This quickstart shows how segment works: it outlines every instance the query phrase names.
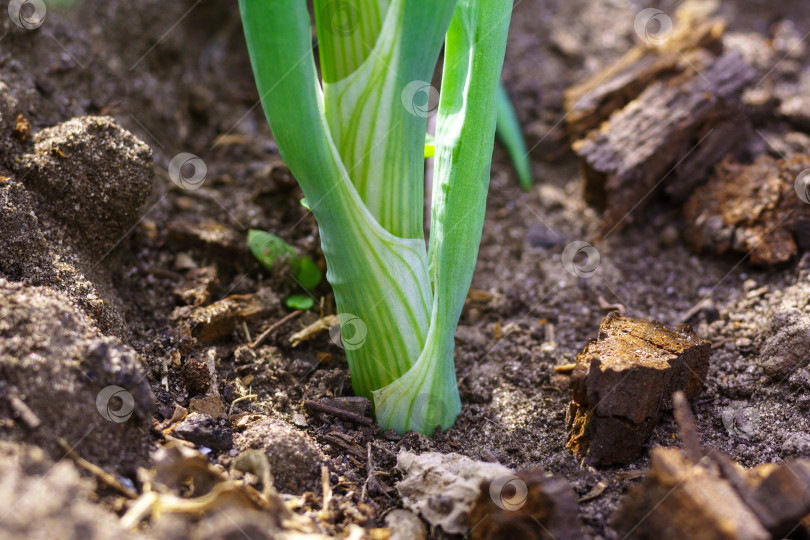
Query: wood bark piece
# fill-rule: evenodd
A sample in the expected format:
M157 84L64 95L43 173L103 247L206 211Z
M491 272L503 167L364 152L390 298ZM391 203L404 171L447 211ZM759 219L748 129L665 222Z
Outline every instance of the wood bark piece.
M635 99L653 82L667 79L691 69L682 54L703 48L715 51L720 48L720 40L726 24L720 19L700 21L681 16L675 25L673 33L660 47L636 46L617 63L567 90L564 95L565 110L569 111L566 119L569 136L573 139L580 138L603 122L614 112L623 108L626 104Z
M579 356L571 379L573 399L569 406L567 447L586 462L596 466L625 463L637 458L662 412L672 407L672 394L679 389L685 392L687 398L694 398L701 389L708 370L710 343L697 338L686 325L673 330L654 322L613 315L609 315L601 322L598 339L589 343Z
M181 326L191 336L205 343L213 342L231 333L235 328L237 323L256 317L262 317L279 313L280 305L273 292L268 289L262 289L256 293L240 295L231 295L205 307L190 308L189 306L181 306L172 313L172 319L182 321Z
M686 222L685 238L697 251L721 254L732 251L750 254L750 263L757 265L772 265L788 261L807 243L807 231L810 227L810 204L803 201L796 189L796 180L803 171L810 170L810 155L798 154L787 159L777 160L764 155L751 164L743 164L727 159L717 166L709 183L697 189L684 207Z
M756 487L752 487L752 498L764 511L760 518L763 525L767 528L778 538L788 534L795 529L800 520L810 514L810 460L804 459L798 459L778 466L766 465L760 481Z
M754 77L754 70L745 63L738 52L731 51L717 57L704 50L698 50L683 56L692 68L669 80L653 82L635 99L595 130L573 144L573 149L581 159L584 179L584 195L587 201L603 211L604 226L610 228L627 223L630 212L647 201L656 189L663 188L674 198L681 198L704 180L713 165L731 151L744 139L747 130L745 121L740 121L741 93Z
M712 166L726 155L740 148L750 133L748 120L744 119L742 95L755 77L755 70L738 51L725 51L722 36L726 25L721 18L706 19L711 13L694 3L686 2L678 9L669 34L649 39L632 49L614 65L566 91L564 98L568 133L574 150L581 158L584 199L604 213L603 225L610 230L631 221L631 212L646 202L658 188L680 203L708 176ZM670 20L662 11L662 20Z
M765 464L747 470L716 450L705 451L700 445L694 418L683 393L677 392L674 397L675 414L684 448L683 452L673 448L655 448L652 452L651 467L642 483L629 491L615 517L614 525L623 538L634 539L679 540L686 538L701 540L748 540L807 537L810 532L801 522L810 514L810 460L802 459L780 464Z
M614 523L622 538L669 540L679 539L702 540L770 540L771 536L754 514L744 503L729 483L723 480L715 468L691 464L676 448L656 448L652 453L651 468L644 481L629 492L617 514Z
M513 475L482 482L480 493L470 512L470 539L475 540L496 540L506 538L533 540L579 540L584 537L578 515L578 502L575 494L566 480L548 475L538 468L519 471Z

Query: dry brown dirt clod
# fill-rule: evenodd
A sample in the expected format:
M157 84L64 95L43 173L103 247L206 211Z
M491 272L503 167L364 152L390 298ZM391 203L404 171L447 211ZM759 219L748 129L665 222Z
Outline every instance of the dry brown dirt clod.
M24 423L16 423L4 434L6 438L35 443L57 459L65 454L57 442L60 438L66 440L80 456L107 469L121 473L132 473L147 460L149 443L142 435L149 424L154 407L154 399L143 368L143 359L131 348L116 338L102 335L89 319L71 303L65 295L43 287L33 287L0 279L0 368L5 388L5 399L0 399L0 415L9 418L16 413Z
M700 339L687 327L669 329L653 321L639 320L612 314L602 320L597 341L591 341L577 358L577 365L571 376L573 399L569 405L567 447L588 464L599 466L629 462L637 458L662 413L672 407L672 394L681 389L689 399L695 397L701 390L708 368L710 344Z
M300 494L306 491L319 491L321 484L321 465L326 459L309 435L283 422L273 419L267 419L253 424L235 438L235 447L241 452L250 449L256 449L265 453L278 490L282 492Z
M0 538L44 538L71 537L92 539L113 538L137 540L143 536L128 531L122 526L116 516L92 501L96 500L94 481L81 475L71 460L63 459L53 463L44 451L36 446L8 441L0 441L0 505L5 515L0 522Z
M27 171L24 182L48 201L49 211L75 231L77 241L98 257L120 241L122 235L136 222L141 205L146 202L152 188L152 151L146 144L121 127L110 117L87 116L72 119L41 131L34 136L34 152L23 156L22 164Z

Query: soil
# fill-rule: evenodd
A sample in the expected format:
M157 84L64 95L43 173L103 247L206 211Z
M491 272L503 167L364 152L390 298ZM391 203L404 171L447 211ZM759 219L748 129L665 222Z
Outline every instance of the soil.
M5 537L46 536L53 530L100 538L123 534L114 517L127 509L117 493L78 476L59 441L136 489L143 485L137 469L150 466L152 451L162 443L178 406L193 409L192 398L219 397L226 417L200 421L188 416L178 434L205 450L211 462L227 469L241 449L266 448L280 493L320 493L323 462L340 510L321 515L322 532L336 535L353 524L379 528L387 512L403 505L395 489L398 451L456 453L518 469L536 466L567 479L580 498L604 482L604 492L578 505L588 538L618 538L610 522L622 498L648 464L647 453L626 466L597 469L583 465L565 448L569 379L553 367L571 362L596 333L609 304L620 304L629 316L656 320L669 327L688 321L713 346L705 388L693 403L701 441L747 466L810 455L810 253L773 268L755 268L741 255L695 255L680 237L685 225L678 208L661 196L629 215L627 227L604 235L597 213L583 202L577 161L565 138L562 90L616 62L634 43L633 19L644 6L636 2L526 0L516 1L503 76L525 130L536 184L529 194L522 192L504 150L496 145L487 215L473 288L481 292L466 305L457 334L456 369L464 408L453 427L432 437L411 433L401 437L307 410L303 401L353 394L345 356L325 332L293 348L288 337L335 307L327 283L315 291L320 307L282 325L258 348L247 345L288 311L281 300L304 291L288 276L271 274L251 257L244 238L251 227L274 232L323 266L316 222L299 203L302 194L280 157L258 102L235 3L223 0L145 1L85 0L69 8L50 7L42 27L24 31L2 14L0 37L0 314L0 436L4 441L0 503L17 517L0 522ZM809 92L808 80L810 4L799 0L779 2L733 0L721 5L730 36L770 38L782 62L761 72L775 96ZM232 295L250 295L263 291L261 311L243 316L219 338L204 342L188 330L196 311ZM769 141L753 136L750 155L810 149L808 134L776 113L757 116L755 126ZM158 537L228 536L227 529L250 520L216 515L198 521L174 516L142 525L139 532ZM600 256L599 268L587 279L569 273L560 261L563 248L576 239L594 244ZM125 388L135 397L134 416L121 422L104 418L95 403L99 391L110 386ZM182 151L199 156L208 171L202 184L182 187L170 181L169 162ZM674 421L667 413L646 446L678 446ZM376 470L384 472L368 490L365 451L369 448ZM45 475L54 486L46 491L36 477ZM746 411L747 425L734 423L739 410ZM663 2L657 7L671 14L676 2ZM19 114L30 124L30 134L19 125Z

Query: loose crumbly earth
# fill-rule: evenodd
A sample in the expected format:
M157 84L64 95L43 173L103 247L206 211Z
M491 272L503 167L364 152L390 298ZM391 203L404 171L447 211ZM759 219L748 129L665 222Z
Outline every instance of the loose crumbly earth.
M2 251L1 272L9 282L55 289L22 293L3 280L2 287L27 300L9 308L5 291L0 302L31 326L25 339L11 335L22 327L0 328L4 340L24 340L2 348L35 356L0 356L2 380L39 414L47 429L55 425L81 455L136 483L133 467L145 464L146 447L161 444L161 430L144 428L139 417L94 434L92 450L68 427L99 424L92 388L72 361L35 344L66 324L76 351L98 338L84 316L109 336L105 346L124 359L126 381L115 370L103 383L138 388L145 380L154 399L156 423L163 423L208 387L193 374L212 357L216 367L215 386L227 413L250 420L240 425L190 426L191 436L232 436L234 449L214 449L209 458L227 468L237 450L279 439L273 450L280 492L319 491L321 455L342 511L325 515L323 530L336 533L352 523L381 526L385 511L402 505L394 490L370 489L361 501L367 463L325 437L335 429L371 451L380 483L392 488L399 477L394 467L398 450L456 452L515 468L538 466L567 479L580 497L604 481L605 492L579 506L586 533L594 538L616 538L609 519L647 457L626 466L600 470L584 467L565 448L565 410L570 397L567 376L555 373L554 366L570 362L596 332L606 304L623 304L627 314L677 326L688 314L697 334L713 344L708 380L694 407L702 441L747 466L810 454L810 379L806 352L810 347L810 255L769 270L753 268L739 257L697 256L681 241L682 216L661 198L634 213L630 226L602 237L598 215L582 202L576 159L566 149L562 90L620 59L634 42L633 22L643 3L542 0L516 1L503 78L526 130L536 186L523 194L502 149L496 147L486 224L473 287L492 296L467 303L457 335L456 368L464 406L456 424L444 434L396 437L306 412L303 400L352 394L346 358L325 333L292 349L288 336L316 318L310 313L281 327L255 352L244 346L278 317L253 317L209 345L189 340L174 313L208 272L200 292L203 303L269 288L277 299L301 292L291 278L270 275L250 257L243 240L249 228L271 230L323 264L315 220L298 202L301 192L281 161L257 100L235 3L224 0L170 2L87 0L67 12L50 7L43 27L27 32L0 16L0 83L2 126L23 114L36 140L4 128L0 147ZM118 186L116 201L89 203L94 184L83 187L72 177L66 194L55 177L43 179L29 172L48 162L37 149L73 127L60 124L85 115L109 115L152 149L155 165L151 194L144 205L139 186ZM807 92L808 55L800 40L810 29L810 5L801 0L775 2L735 0L721 5L731 31L772 37L780 21L790 22L799 45L786 47L784 63L774 73L796 92ZM55 461L63 457L52 432L30 435L18 412L3 401L0 438L42 445ZM573 239L594 243L602 260L597 272L587 280L566 272L559 257ZM168 162L179 152L191 152L206 162L207 175L200 189L184 189L169 181ZM171 515L146 532L162 537L222 534L234 523L217 516L198 527ZM757 126L782 146L808 150L810 139L787 124L767 115ZM99 513L82 505L54 516L85 537L110 537L118 531L77 527L74 522ZM53 480L66 476L65 485L35 499L48 506L50 497L85 497L86 487L59 466ZM678 445L672 419L665 416L648 445ZM101 491L97 500L107 515L124 511L111 491ZM49 382L74 396L53 396L35 365L49 360ZM128 145L135 176L147 149L132 139ZM14 508L19 489L0 488L0 508ZM334 312L329 286L316 290L326 312ZM76 407L35 406L49 399L75 400ZM764 141L752 141L752 147L768 153ZM676 2L664 2L659 7L671 14ZM120 137L98 142L114 148ZM143 367L133 357L132 348L145 359ZM104 234L121 230L112 243ZM32 313L19 312L28 301Z

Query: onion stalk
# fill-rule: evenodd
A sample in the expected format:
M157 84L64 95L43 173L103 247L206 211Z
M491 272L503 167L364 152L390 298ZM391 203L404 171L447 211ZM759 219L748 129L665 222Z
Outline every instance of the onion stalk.
M281 154L299 184L319 226L322 248L327 264L327 279L333 288L354 391L373 400L379 426L402 433L408 430L431 434L437 426L451 427L461 408L454 368L454 335L475 266L483 224L496 120L496 96L512 5L510 0L314 0L314 8L322 81L318 78L311 40L311 23L305 2L285 0L240 0L240 10L255 78L266 116ZM426 250L423 225L424 169L426 121L438 94L430 239ZM445 50L440 96L426 81L430 81L444 40Z

